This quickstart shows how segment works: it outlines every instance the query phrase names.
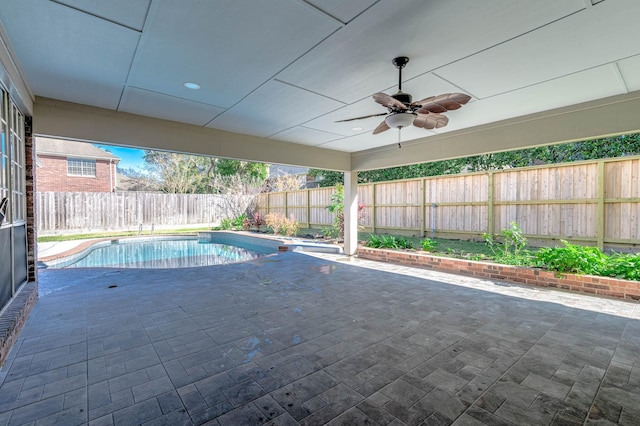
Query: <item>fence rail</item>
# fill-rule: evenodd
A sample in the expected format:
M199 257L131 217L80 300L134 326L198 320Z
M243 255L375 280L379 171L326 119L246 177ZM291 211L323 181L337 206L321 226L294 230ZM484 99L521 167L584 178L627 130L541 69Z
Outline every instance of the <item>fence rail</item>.
M228 204L222 196L207 194L170 194L139 192L100 193L78 192L40 192L36 194L37 218L37 230L41 233L124 230L137 230L141 225L146 229L153 226L157 229L183 225L187 226L202 225L208 226L217 223L221 218L231 216Z
M483 233L495 234L508 227L511 221L517 222L528 238L542 242L563 239L605 247L626 247L640 245L640 157L618 158L455 175L451 175L387 182L360 184L358 190L359 202L364 206L361 224L367 232L405 232L423 236L468 238L481 238ZM334 219L326 208L331 202L332 187L287 192L259 194L257 202L258 210L263 216L269 213L281 213L295 218L304 226L310 228L330 227Z

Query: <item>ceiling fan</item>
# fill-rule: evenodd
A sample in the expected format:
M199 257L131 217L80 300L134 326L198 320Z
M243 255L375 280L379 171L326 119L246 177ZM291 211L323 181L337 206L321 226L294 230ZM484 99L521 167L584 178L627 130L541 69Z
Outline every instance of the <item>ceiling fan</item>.
M416 102L412 102L412 95L402 92L402 70L409 61L408 57L401 56L393 59L392 63L399 71L398 92L392 95L388 95L384 93L374 93L373 99L388 109L388 112L341 120L335 122L345 122L379 116L385 116L384 120L374 129L373 134L378 134L391 128L401 129L412 124L417 127L428 129L440 128L446 126L449 120L443 113L447 111L458 109L472 98L463 93L452 93L429 97Z

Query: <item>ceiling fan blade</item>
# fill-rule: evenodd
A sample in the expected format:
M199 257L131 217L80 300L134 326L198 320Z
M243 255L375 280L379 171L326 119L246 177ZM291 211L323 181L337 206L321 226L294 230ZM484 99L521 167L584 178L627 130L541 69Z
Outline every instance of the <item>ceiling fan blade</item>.
M371 97L378 103L388 108L395 108L399 109L404 110L408 109L406 105L391 96L384 93L376 93Z
M431 113L425 114L420 112L413 122L413 125L420 128L430 129L439 128L443 127L447 125L449 120L446 116L436 113Z
M374 135L390 129L391 128L387 125L386 121L382 121L376 128L373 132Z
M412 103L412 106L420 108L416 112L423 113L427 112L436 113L440 113L458 109L472 98L468 95L460 93L452 93L450 94L445 94L434 96Z
M337 123L342 122L346 122L374 117L387 115L389 113L380 113L378 114L372 114L370 115L353 118L335 121Z

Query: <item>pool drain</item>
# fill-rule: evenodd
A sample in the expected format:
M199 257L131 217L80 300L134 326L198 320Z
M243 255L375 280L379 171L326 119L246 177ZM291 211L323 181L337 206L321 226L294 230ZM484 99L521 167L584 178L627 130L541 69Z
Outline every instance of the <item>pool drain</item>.
M114 284L115 285L111 285L107 287L111 289L112 288L117 288L118 286Z

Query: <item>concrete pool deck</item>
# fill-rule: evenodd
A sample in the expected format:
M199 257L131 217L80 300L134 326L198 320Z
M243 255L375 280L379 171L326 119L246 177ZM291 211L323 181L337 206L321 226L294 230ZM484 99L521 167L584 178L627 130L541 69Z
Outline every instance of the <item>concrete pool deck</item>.
M461 425L506 424L636 424L640 415L640 304L546 289L525 287L333 255L286 252L242 264L184 269L144 270L105 269L41 270L39 274L40 298L0 374L0 425L80 424L103 425L149 424L272 425L364 424L403 425L452 424Z
M78 240L72 240L53 242L40 242L37 244L38 256L39 259L60 255L67 252L72 252L78 247L92 241L94 241L97 239L82 239Z

